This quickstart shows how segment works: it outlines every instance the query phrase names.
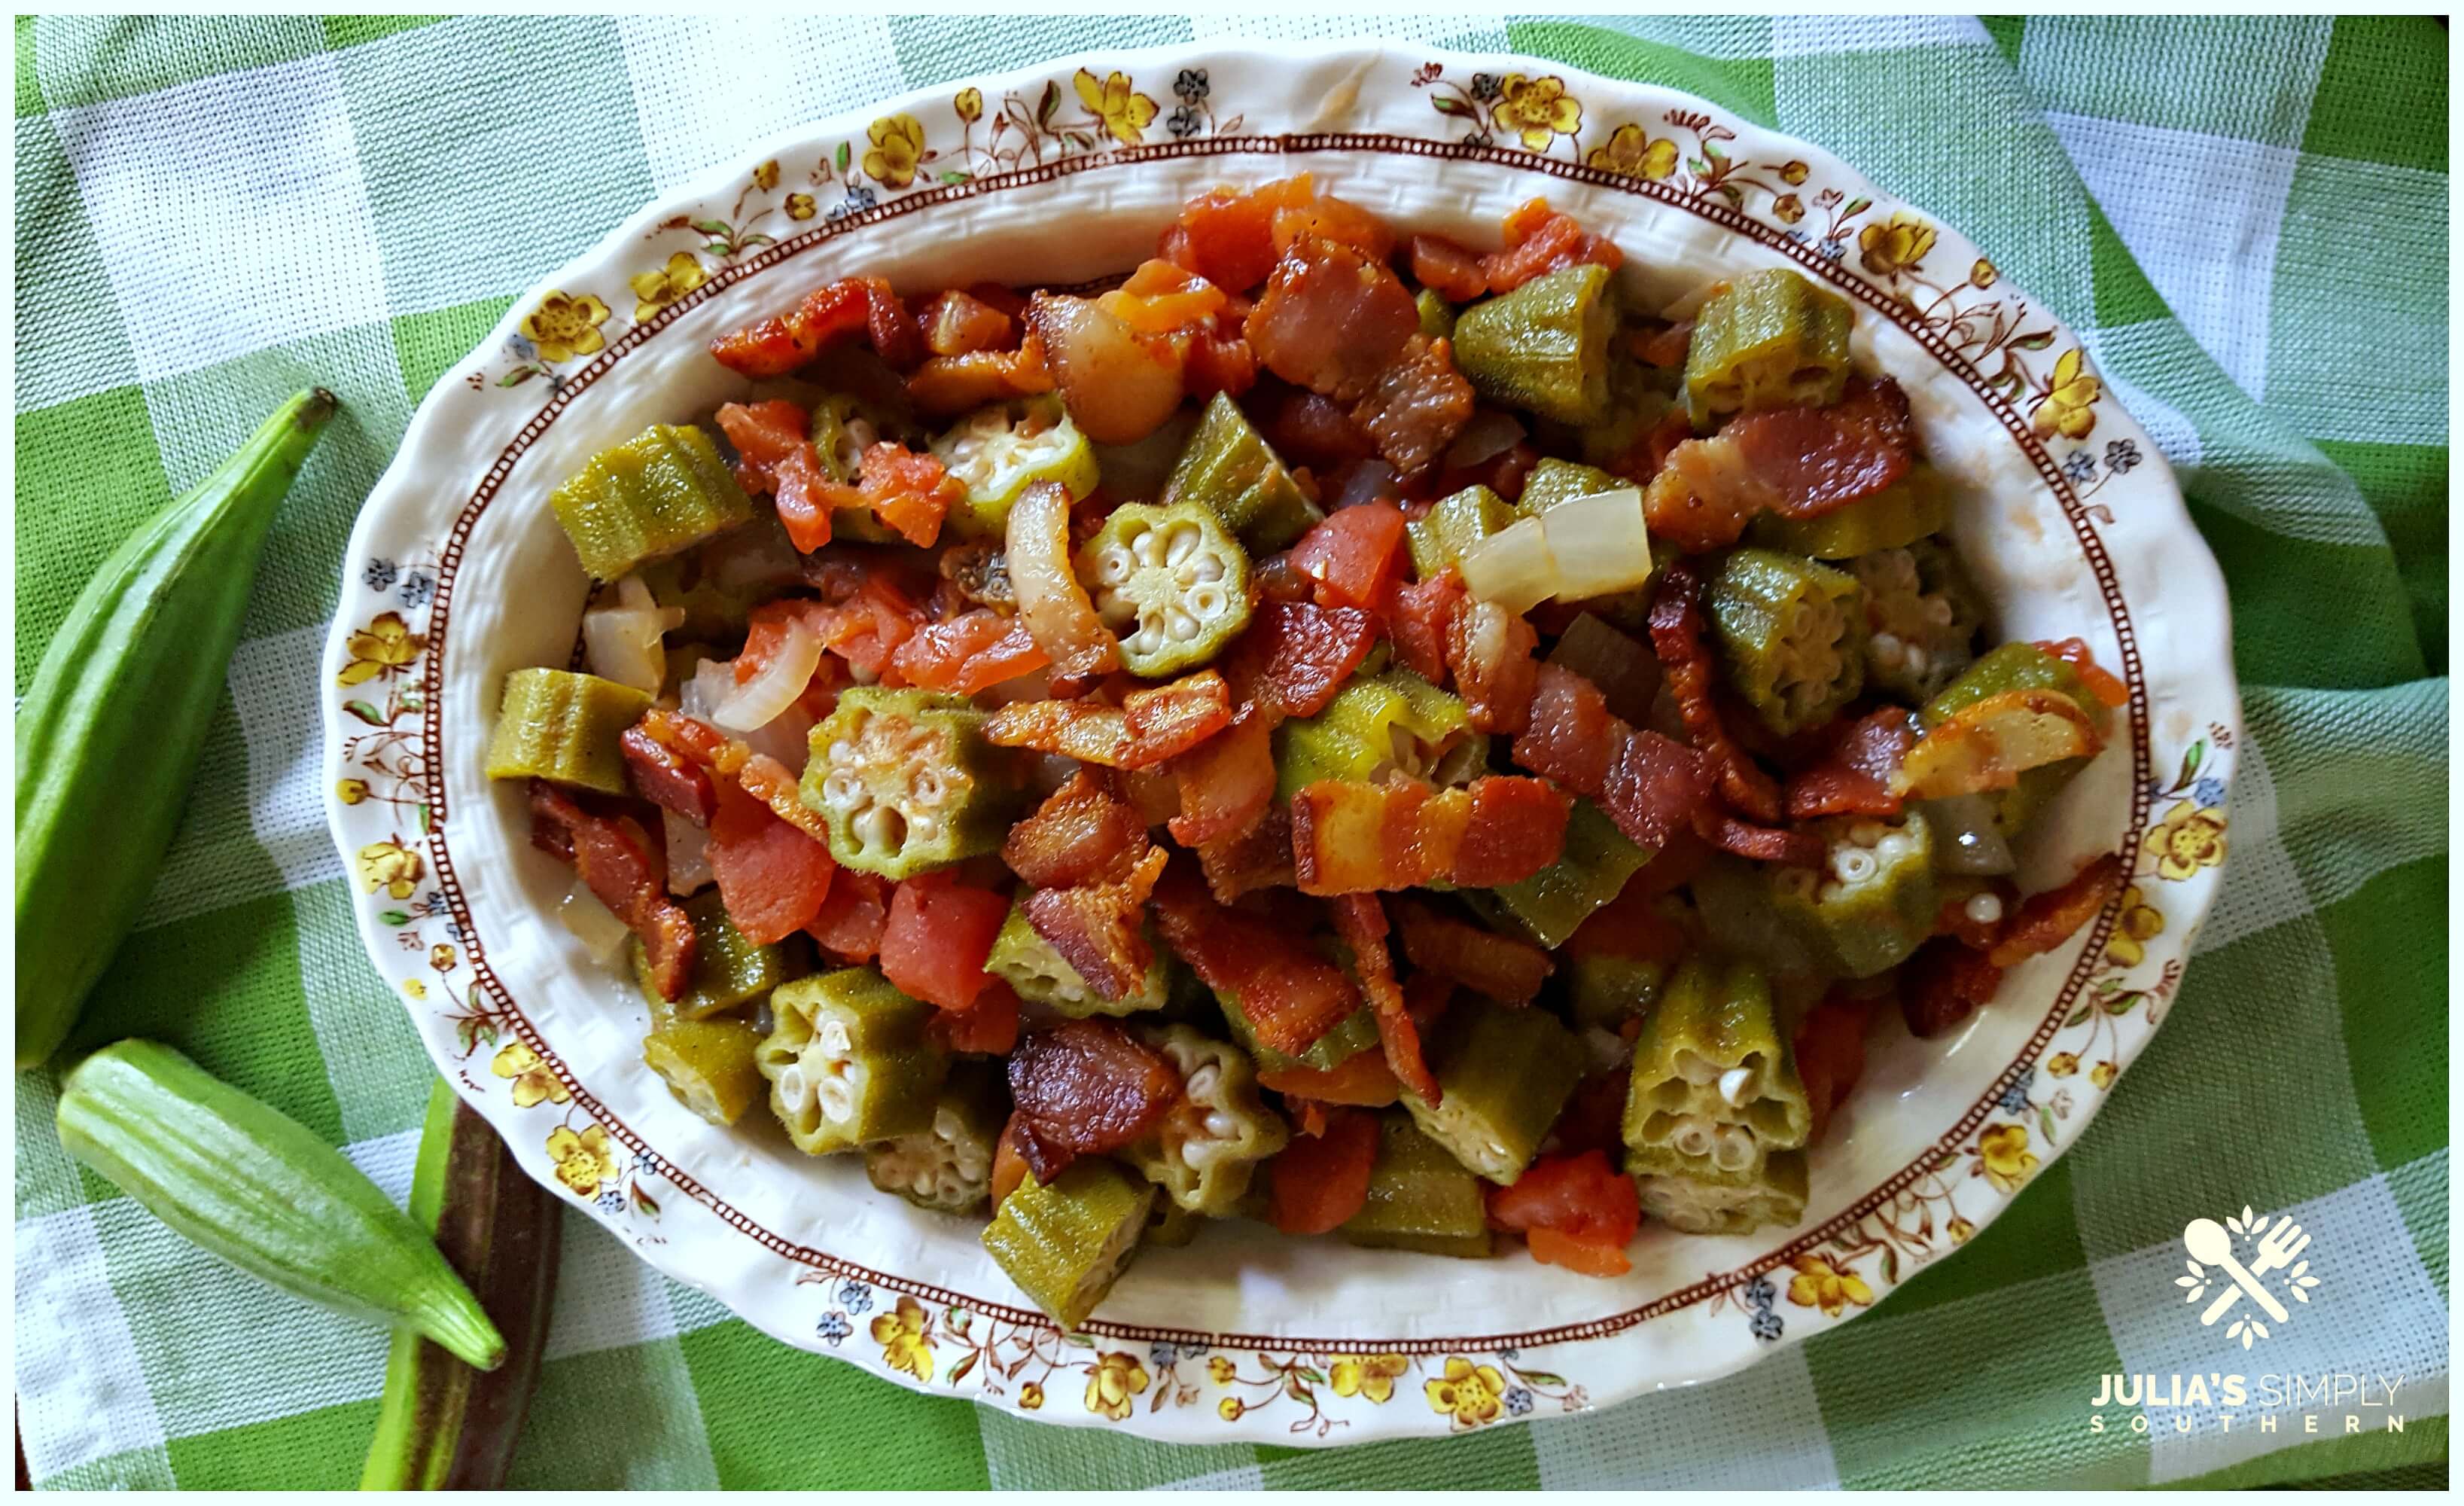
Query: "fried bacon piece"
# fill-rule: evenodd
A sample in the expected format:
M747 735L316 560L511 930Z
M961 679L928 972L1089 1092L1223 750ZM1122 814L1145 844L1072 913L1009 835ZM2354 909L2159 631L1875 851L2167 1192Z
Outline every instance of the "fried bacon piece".
M1297 239L1285 250L1243 324L1246 337L1264 366L1285 380L1348 407L1363 399L1419 332L1419 315L1411 295L1383 262L1341 242L1312 236Z
M1104 775L1083 768L1046 799L1033 814L1013 826L1001 849L1001 860L1017 877L1035 889L1057 888L1121 879L1149 847L1145 823Z
M1023 1036L1007 1059L1007 1074L1021 1133L1019 1149L1040 1181L1048 1181L1080 1155L1102 1154L1128 1145L1155 1128L1184 1093L1184 1081L1169 1060L1111 1020L1068 1020L1059 1028Z
M1900 969L1902 1014L1910 1032L1921 1038L1939 1035L1992 998L2004 973L1984 955L1950 938L1936 938L1926 942Z
M1476 407L1473 389L1455 365L1449 342L1415 333L1352 409L1352 418L1375 438L1381 455L1397 472L1408 476L1432 464L1463 429Z
M791 401L774 400L746 404L721 404L714 418L740 458L735 472L745 491L758 495L772 492L778 484L778 471L792 456L810 458L809 416L804 408ZM818 473L817 458L812 468Z
M1297 880L1293 860L1290 816L1287 810L1269 806L1244 834L1218 838L1196 849L1207 888L1218 901L1228 905L1244 895L1262 890L1296 885Z
M1445 661L1472 725L1482 732L1514 734L1526 726L1536 684L1538 633L1529 621L1496 605L1466 596L1458 604L1448 626Z
M1541 664L1528 724L1511 745L1510 756L1523 766L1549 777L1574 793L1594 799L1631 840L1656 850L1701 820L1711 805L1712 780L1707 761L1694 751L1650 729L1638 729L1609 714L1604 694L1589 680L1556 664Z
M933 357L949 357L1012 348L1018 341L1018 324L1012 316L968 291L950 289L935 293L917 312L925 347Z
M639 724L623 732L619 742L634 789L654 804L698 825L708 825L715 808L716 794L710 775L703 767L652 735L645 726Z
M1311 717L1323 711L1368 655L1380 631L1375 614L1353 608L1323 608L1303 602L1268 602L1255 609L1249 625L1225 656L1221 670L1235 699L1255 704L1271 724L1287 719Z
M1763 410L1732 419L1717 435L1676 444L1645 491L1645 516L1654 538L1666 538L1692 553L1734 544L1754 515L1770 510L1793 519L1814 519L1879 492L1903 476L1913 460L1913 437L1904 394L1891 378L1852 378L1842 401L1830 407Z
M1555 966L1549 954L1535 945L1496 933L1407 898L1396 903L1397 921L1406 956L1416 967L1438 973L1498 1003L1516 1006L1529 1003Z
M1254 701L1243 706L1222 732L1174 761L1171 770L1179 787L1178 810L1167 822L1174 840L1195 849L1248 834L1272 805L1278 780L1271 746L1272 720Z
M1911 718L1903 708L1885 707L1859 720L1835 723L1834 740L1818 760L1791 777L1786 789L1786 812L1793 820L1850 814L1887 817L1899 814L1904 800L1890 791L1890 779L1917 740Z
M1222 730L1233 720L1229 693L1221 675L1212 668L1164 684L1131 692L1117 707L1088 698L1012 703L994 712L985 724L985 736L994 745L1030 748L1118 769L1143 768L1190 751Z
M1138 986L1154 962L1154 951L1138 925L1141 911L1170 856L1163 848L1148 846L1139 859L1118 877L1065 888L1038 889L1024 902L1024 915L1036 933L1054 947L1090 987L1107 1000L1123 999Z
M1353 894L1336 898L1331 907L1337 936L1354 951L1354 966L1373 1009L1378 1029L1384 1058L1396 1078L1432 1108L1441 1103L1441 1090L1424 1058L1418 1030L1406 1008L1386 941L1389 921L1380 900L1373 894Z
M1813 831L1755 825L1706 806L1697 815L1696 831L1714 847L1755 861L1818 869L1824 863L1827 848L1820 836Z
M1558 860L1572 801L1542 780L1490 775L1463 787L1441 789L1421 782L1321 781L1296 791L1291 807L1294 873L1303 893L1324 896L1403 889L1443 882L1465 888L1490 888L1526 879Z
M2113 902L2128 881L2127 870L2119 854L2108 853L2093 861L2061 887L2030 896L2023 901L1987 955L1993 966L2006 969L2030 957L2053 950Z
M1782 806L1778 787L1727 733L1713 698L1719 672L1704 640L1701 578L1691 563L1680 562L1668 567L1651 603L1649 624L1653 645L1692 744L1712 763L1722 795L1738 812L1767 825L1781 819Z
M907 379L907 395L925 418L946 419L996 401L1050 392L1056 385L1041 339L1030 330L1014 350L984 350L929 357Z
M1357 1052L1333 1069L1320 1070L1300 1066L1272 1070L1261 1069L1258 1075L1259 1085L1294 1099L1316 1104L1378 1108L1397 1102L1402 1086L1382 1052Z
M826 827L820 814L802 802L797 776L772 756L753 753L748 745L693 718L654 705L627 734L640 733L644 742L669 752L700 770L714 782L732 782L769 808L774 814L817 841L826 842Z
M1465 594L1459 570L1451 565L1438 575L1399 588L1394 593L1389 628L1397 653L1416 674L1442 688L1448 679L1446 656L1452 620Z
M740 374L757 380L788 375L814 358L827 344L844 336L867 329L870 317L871 294L866 278L843 278L808 294L789 314L768 318L712 342L712 354L720 364Z
M1863 1037L1877 1000L1860 997L1837 987L1804 1016L1793 1035L1793 1050L1813 1116L1808 1143L1818 1141L1830 1120L1863 1073L1865 1055Z
M1507 293L1543 276L1586 262L1595 262L1614 271L1622 265L1622 251L1609 239L1587 233L1572 217L1551 208L1544 198L1534 197L1508 213L1503 224L1505 248L1479 260L1489 293Z
M1154 893L1151 907L1164 940L1210 989L1237 997L1260 1042L1277 1052L1296 1055L1361 1006L1360 996L1343 971L1309 945L1305 934L1262 916L1218 905L1193 873L1178 867L1168 873Z
M1452 302L1468 302L1491 291L1479 255L1448 238L1432 234L1414 234L1409 241L1410 264L1414 279L1425 288L1433 288Z
M669 1002L680 998L688 988L697 954L697 941L691 920L665 890L664 861L636 824L627 819L602 815L587 809L551 784L534 779L530 788L534 845L573 864L584 886L643 941L655 988Z

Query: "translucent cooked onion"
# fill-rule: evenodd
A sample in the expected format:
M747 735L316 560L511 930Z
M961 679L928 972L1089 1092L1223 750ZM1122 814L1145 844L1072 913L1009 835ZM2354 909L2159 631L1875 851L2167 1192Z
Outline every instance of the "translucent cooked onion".
M1720 277L1701 284L1663 307L1660 312L1660 318L1675 322L1693 320L1706 301L1730 286L1730 279Z
M581 941L590 955L601 963L611 963L621 958L632 932L577 878L558 907L558 919Z
M1991 805L1980 794L1968 794L1920 802L1917 806L1931 832L1934 864L1942 872L1981 876L2007 875L2015 872L2015 860L2005 839L1995 828Z
M1526 519L1472 543L1462 555L1461 567L1465 587L1473 596L1519 615L1555 594L1561 574L1539 519Z
M1394 467L1381 460L1371 458L1353 462L1345 472L1343 480L1331 504L1336 509L1399 496L1399 478Z
M1022 619L1032 638L1045 653L1056 675L1074 677L1102 673L1118 667L1117 642L1099 618L1086 590L1075 578L1069 557L1068 518L1071 499L1065 487L1048 481L1029 486L1014 505L1006 524L1005 555Z
M617 582L604 604L585 611L583 622L586 664L592 675L657 696L663 687L666 674L665 633L683 624L686 613L680 609L659 609L647 585L636 576L628 574Z
M1178 409L1183 394L1180 349L1166 340L1141 336L1118 318L1088 299L1041 292L1032 299L1024 319L1045 346L1046 358L1071 418L1092 442L1123 446L1150 434Z
M711 720L715 706L735 693L737 686L730 661L705 658L696 663L691 675L682 681L679 688L679 709L684 715L705 721Z
M1553 595L1562 600L1578 601L1641 585L1650 577L1652 563L1640 492L1631 487L1573 499L1551 507L1539 520L1559 572Z
M1473 414L1442 456L1442 466L1451 469L1463 469L1477 466L1510 448L1526 436L1523 424L1507 411L1484 408Z
M783 638L768 663L711 709L710 720L722 730L748 734L763 727L793 706L810 682L824 653L819 635L802 620L790 619L785 625Z
M742 741L753 753L767 755L786 766L790 772L800 775L809 760L809 734L816 721L799 703L793 703L763 726L744 735Z
M715 881L715 875L707 857L708 834L706 829L671 810L662 809L669 891L678 897L689 897Z

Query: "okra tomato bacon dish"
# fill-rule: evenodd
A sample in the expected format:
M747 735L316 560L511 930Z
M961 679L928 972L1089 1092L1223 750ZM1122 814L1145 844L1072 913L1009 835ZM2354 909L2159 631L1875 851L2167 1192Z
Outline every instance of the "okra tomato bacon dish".
M1401 232L1300 178L1193 199L1128 279L1097 298L988 285L926 292L848 277L711 347L750 388L709 424L659 425L597 457L550 499L598 589L582 622L587 673L523 669L508 678L489 773L528 782L536 843L577 868L576 924L627 945L652 1021L643 1057L684 1103L721 1125L765 1108L804 1153L860 1156L879 1190L987 1224L981 1241L1019 1286L1065 1327L1085 1319L1135 1250L1233 1216L1370 1246L1482 1258L1516 1235L1539 1261L1616 1275L1645 1214L1689 1233L1739 1233L1802 1217L1811 1146L1859 1073L1868 1020L1890 1003L1930 1035L1991 998L2003 969L2063 940L2119 889L2118 859L2023 899L2011 845L2107 737L2122 689L2075 641L1975 649L1982 612L1941 532L1949 506L1891 378L1850 369L1851 304L1786 269L1744 274L1657 316L1620 299L1617 247L1536 200L1512 212L1493 252Z

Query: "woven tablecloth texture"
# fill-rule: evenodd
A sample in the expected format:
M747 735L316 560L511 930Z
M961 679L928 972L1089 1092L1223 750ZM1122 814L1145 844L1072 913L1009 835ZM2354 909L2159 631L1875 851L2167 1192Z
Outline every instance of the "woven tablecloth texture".
M2081 334L2097 365L2167 454L2229 581L2249 734L2234 792L2228 880L2168 1023L2088 1132L1966 1251L1866 1316L1717 1384L1470 1437L1329 1451L1159 1446L926 1399L772 1341L649 1269L575 1211L544 1380L515 1464L516 1483L565 1486L2024 1486L2446 1477L2448 1358L2447 888L2448 48L2431 19L1554 19L1339 15L1244 26L1247 34L1392 34L1669 84L1824 146L1965 232ZM648 201L770 133L880 97L1073 51L1227 35L1228 18L854 16L845 19L47 18L16 22L16 651L19 691L83 580L117 540L221 460L287 392L322 383L347 405L282 510L186 820L142 925L95 997L77 1044L151 1033L310 1125L400 1196L431 1068L362 952L320 808L316 668L352 520L424 393L531 284ZM50 1070L16 1080L15 1382L31 1474L42 1486L341 1487L354 1482L378 1403L385 1338L264 1289L190 1248L59 1150ZM2255 1351L2123 1294L2177 1261L2186 1218L2285 1210L2313 1231L2320 1298ZM2212 1372L2399 1377L2403 1432L2259 1428L2255 1402L2230 1433L2088 1429L2101 1375Z

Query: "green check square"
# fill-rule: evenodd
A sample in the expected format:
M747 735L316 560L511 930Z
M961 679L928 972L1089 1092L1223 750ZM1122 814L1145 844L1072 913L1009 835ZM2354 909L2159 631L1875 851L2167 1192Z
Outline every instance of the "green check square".
M1776 118L1772 63L1769 57L1770 25L1768 18L1737 18L1723 23L1669 17L1631 19L1620 24L1673 35L1634 34L1601 26L1551 21L1511 21L1507 29L1510 50L1547 57L1607 77L1668 86L1694 94L1758 124L1771 125ZM1721 28L1727 46L1705 48L1694 32L1705 27Z
M379 1413L379 1401L369 1398L297 1412L260 1422L170 1439L168 1447L169 1461L182 1490L308 1490L347 1491L357 1487Z
M1191 1446L1165 1444L1106 1429L1053 1428L996 1407L978 1410L988 1476L1001 1491L1081 1491L1093 1488L1151 1490L1253 1466L1262 1452L1248 1445ZM1045 1382L1049 1408L1075 1410L1082 1405L1085 1378L1064 1372ZM1153 1392L1136 1400L1142 1409Z
M1534 1439L1529 1427L1492 1425L1448 1437L1442 1441L1395 1440L1338 1449L1298 1450L1261 1446L1257 1451L1265 1484L1269 1490L1459 1490L1476 1482L1483 1489L1534 1491L1541 1483ZM1427 1406L1418 1372L1399 1380L1388 1406ZM1441 1373L1443 1360L1431 1357L1420 1363Z
M34 43L43 97L51 109L65 110L318 56L325 50L319 23L308 17L259 14L216 16L43 16L35 29Z
M922 1398L847 1365L782 1344L737 1319L682 1335L675 1341L691 1372L721 1489L788 1484L810 1490L875 1485L893 1473L904 1489L981 1490L989 1484L974 1404L953 1398ZM825 1427L839 1447L816 1451L806 1432L782 1418L782 1399L792 1403L793 1413ZM861 1319L849 1344L868 1341ZM882 1306L895 1299L877 1293Z
M2450 91L2448 30L2436 18L2425 16L2343 16L2337 19L2320 75L2301 144L2304 152L2369 161L2442 173L2448 169Z
M414 404L423 401L445 373L473 350L513 304L512 297L491 298L423 313L398 315L391 321L393 339L405 389Z
M2073 1207L2068 1160L2048 1165L2020 1189L1995 1220L1963 1245L1952 1245L1890 1295L1888 1311L1895 1317L1908 1317L1921 1310L1954 1303L2026 1282L2087 1267Z
M2314 442L2322 454L2353 479L2380 520L2411 601L2418 640L2430 674L2447 674L2449 453L2445 446L2351 443L2321 438Z
M1034 58L1192 41L1194 34L1187 16L1037 14L976 15L963 27L950 25L946 17L891 15L887 24L901 76L908 89L979 78ZM1148 94L1168 108L1170 78L1134 80Z
M2311 108L2313 84L2328 47L2329 19L2299 15L2139 16L2050 14L2030 18L2020 55L2020 73L2038 111L2140 123L2289 148L2299 145Z
M710 1490L719 1486L705 1406L724 1404L722 1394L698 1387L676 1340L660 1340L547 1361L515 1451L507 1486L517 1490ZM781 1393L748 1408L753 1417L785 1438L797 1436L804 1398Z
M50 639L66 618L81 587L125 538L164 509L171 498L142 389L124 386L63 404L17 415L14 444L14 547L19 561L40 565L20 576L15 602L15 688L22 697ZM77 505L59 505L72 497Z
M2449 181L2446 175L2305 153L2296 166L2278 241L2272 286L2266 396L2268 406L2306 437L2445 445L2449 436ZM2354 237L2356 205L2370 206L2366 241Z

